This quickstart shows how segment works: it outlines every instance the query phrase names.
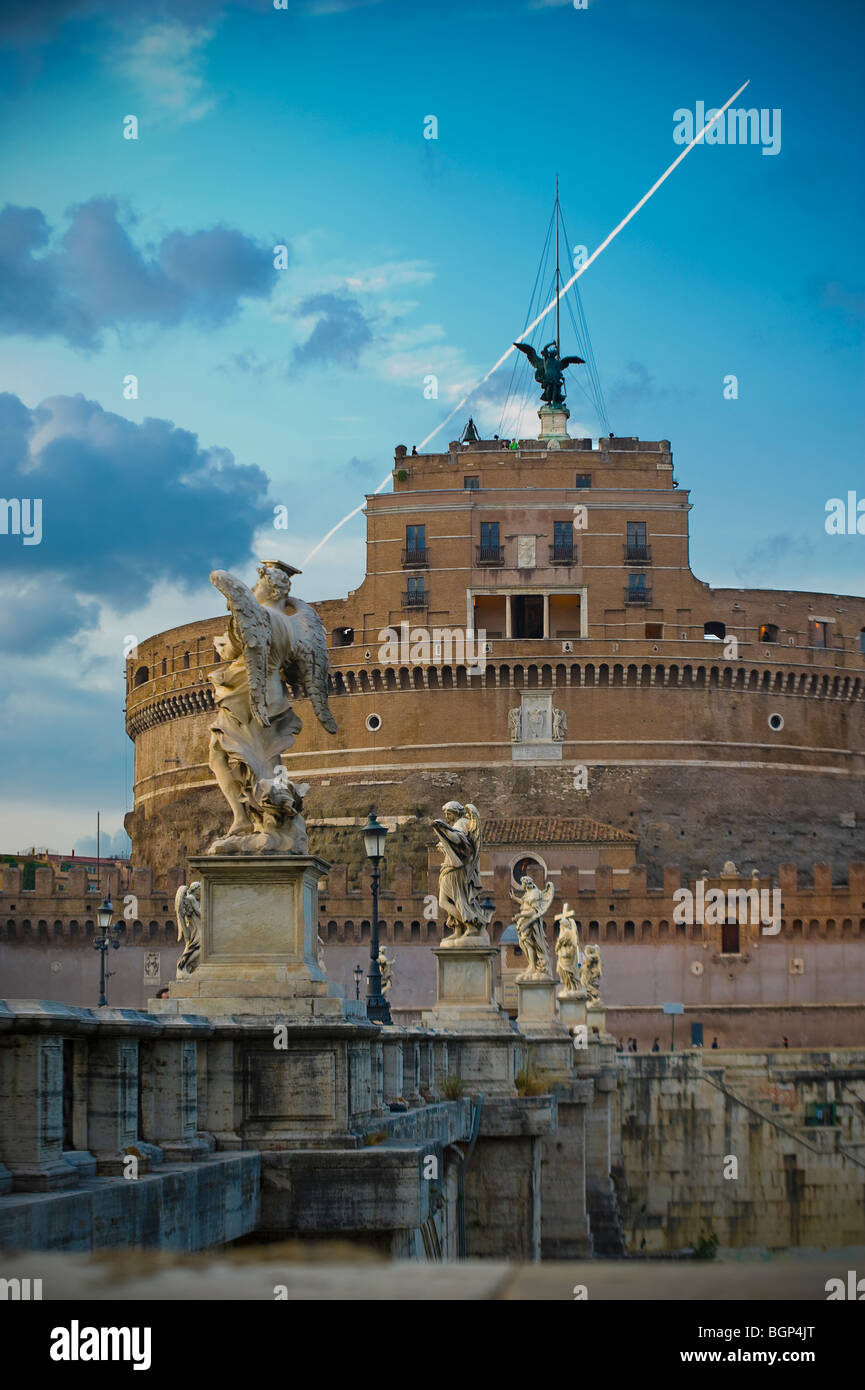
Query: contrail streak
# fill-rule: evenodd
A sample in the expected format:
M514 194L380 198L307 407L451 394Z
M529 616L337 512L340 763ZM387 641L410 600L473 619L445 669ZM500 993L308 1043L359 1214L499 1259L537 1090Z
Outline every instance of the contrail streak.
M581 265L561 289L559 294L561 298L642 208L710 128L715 124L750 83L748 78L692 139L647 192ZM428 444L467 403L471 397L499 369L515 350L513 343L466 396L462 398L431 432L420 443L419 450ZM340 520L307 555L303 563L307 564L313 557L340 528L364 509L365 501ZM550 302L524 330L515 341L523 341L554 308L557 300L555 296ZM373 495L382 491L393 476L390 472L376 488Z

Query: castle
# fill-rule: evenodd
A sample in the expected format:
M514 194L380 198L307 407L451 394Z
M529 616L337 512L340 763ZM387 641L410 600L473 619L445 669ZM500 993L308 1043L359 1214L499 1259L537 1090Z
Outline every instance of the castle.
M865 598L771 590L714 589L693 574L689 559L689 493L676 482L670 442L631 438L571 439L542 409L539 439L453 441L442 454L395 450L392 493L367 497L367 576L348 597L315 603L330 635L331 698L339 733L331 739L310 718L285 764L312 786L305 803L315 850L337 865L320 918L326 946L363 939L368 911L348 900L349 881L360 894L363 867L358 826L373 807L392 829L394 869L386 890L413 873L412 903L404 885L387 913L386 936L402 947L403 984L412 942L425 940L424 904L437 890L425 819L456 794L472 800L496 827L497 845L486 839L484 866L501 932L510 919L507 891L524 859L557 877L561 895L579 903L588 938L627 943L676 941L670 897L676 886L738 863L743 883L757 870L763 886L786 884L781 942L794 934L856 939L856 961L839 958L832 975L838 1003L855 976L853 999L861 998L863 903L848 866L861 857L861 825L865 817ZM127 820L137 864L151 867L158 881L218 833L224 810L207 763L214 639L226 622L220 617L176 628L142 643L127 665L127 729L135 744L135 808ZM755 1002L788 1002L792 966L779 962L775 980L745 994ZM844 897L819 916L790 893L797 882L818 898L828 890ZM720 938L714 953L740 972L743 950L722 952ZM763 939L764 958L781 944ZM804 1001L813 980L799 981Z
M395 449L392 492L367 497L367 576L348 597L315 603L329 634L335 737L324 734L301 701L304 729L285 759L290 775L311 783L305 809L313 850L335 865L319 908L329 971L348 985L369 937L369 895L359 827L372 807L390 830L382 897L383 939L398 948L393 1001L404 1007L428 1004L434 978L427 945L436 935L437 864L426 819L455 795L476 803L486 826L483 871L495 907L494 938L499 941L511 917L508 892L524 871L554 878L558 898L575 904L584 939L602 943L610 1006L650 1009L643 1032L656 1033L660 1003L670 997L704 1010L707 1029L741 1028L754 1041L847 1042L857 1021L829 1005L855 1010L865 983L865 915L861 839L865 810L865 598L813 593L710 588L689 564L689 492L677 484L669 440L574 439L548 425L537 439L455 441L441 454ZM207 761L215 640L227 621L221 617L187 624L143 641L127 663L127 729L135 745L135 806L127 819L136 870L148 884L134 930L160 937L187 860L224 828L224 806ZM756 870L762 888L782 889L782 928L778 936L674 921L673 892L691 882L751 888Z

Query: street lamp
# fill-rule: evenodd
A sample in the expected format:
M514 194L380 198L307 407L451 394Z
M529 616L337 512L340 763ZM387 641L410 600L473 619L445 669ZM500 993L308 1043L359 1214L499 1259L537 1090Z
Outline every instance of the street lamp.
M97 919L101 934L95 937L92 944L100 953L100 983L99 1006L106 1006L107 1002L105 992L106 979L111 977L114 972L105 972L105 956L109 947L120 948L119 933L124 929L122 923L115 923L112 929L112 920L114 909L110 899L107 894L97 910ZM113 930L115 934L113 940L109 936L109 930Z
M381 1024L392 1023L388 1001L382 996L379 957L378 907L379 865L383 856L387 829L378 822L375 813L371 812L367 823L363 828L365 851L372 865L372 925L369 972L367 976L367 1018Z
M360 997L360 986L363 974L363 969L358 963L354 968L353 974L355 983L355 997L358 1001Z

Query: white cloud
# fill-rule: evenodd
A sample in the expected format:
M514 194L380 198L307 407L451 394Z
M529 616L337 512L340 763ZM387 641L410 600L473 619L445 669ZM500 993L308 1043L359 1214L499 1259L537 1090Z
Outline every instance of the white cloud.
M186 123L201 119L215 106L215 99L207 90L204 72L205 48L214 35L211 28L194 28L177 22L165 21L137 33L134 38L114 49L110 57L111 67L136 87L139 93L152 102L158 113L179 123Z
M393 261L343 276L341 284L358 293L379 292L401 286L428 283L435 278L435 274L427 262L418 260Z

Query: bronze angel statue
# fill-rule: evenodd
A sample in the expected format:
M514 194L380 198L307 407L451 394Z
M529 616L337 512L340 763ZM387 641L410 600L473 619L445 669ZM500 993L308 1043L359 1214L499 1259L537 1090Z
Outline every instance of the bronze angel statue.
M543 347L540 356L530 344L517 342L513 345L528 358L535 370L534 379L542 388L542 400L548 405L563 406L565 402L564 369L571 365L584 364L584 360L577 356L559 357L557 343L552 342Z
M234 817L227 835L215 839L208 853L265 852L307 854L308 841L301 808L308 785L292 783L280 759L303 726L288 696L308 697L322 727L333 735L337 727L327 702L328 660L325 628L312 606L290 595L291 577L301 571L280 561L264 561L259 567L257 584L251 589L227 571L215 570L209 579L226 598L231 616L226 632L213 643L223 662L209 674L218 711L211 726L209 763Z
M432 820L432 827L438 838L443 859L439 879L439 904L445 915L445 925L451 929L451 935L443 938L442 946L490 944L486 929L492 914L481 904L482 886L479 866L482 842L480 818L476 807L471 804L463 805L457 801L449 801L443 808L444 817Z

